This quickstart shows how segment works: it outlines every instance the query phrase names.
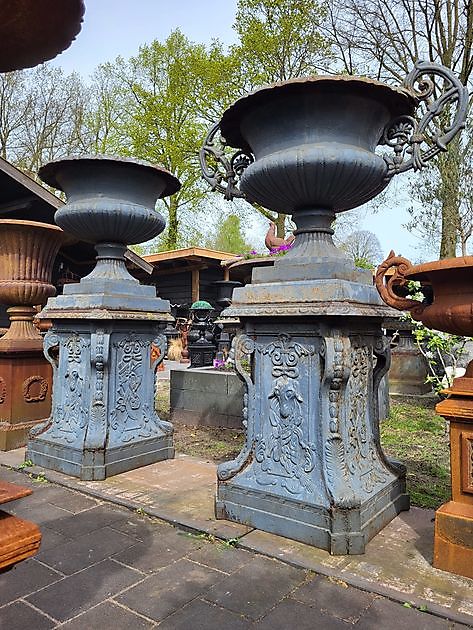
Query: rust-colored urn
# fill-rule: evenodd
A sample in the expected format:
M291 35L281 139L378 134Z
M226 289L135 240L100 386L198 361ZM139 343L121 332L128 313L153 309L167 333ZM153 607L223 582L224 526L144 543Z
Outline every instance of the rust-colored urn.
M409 311L414 319L433 329L459 335L473 336L473 256L453 258L415 265L391 252L389 256L378 268L376 276L376 285L381 296L387 304L397 309ZM436 407L436 411L450 422L451 477L452 499L437 510L435 520L434 553L433 565L437 568L468 577L473 579L473 360L467 367L465 376L454 379L453 386L443 391L446 396ZM426 299L422 303L402 296L411 280L420 282ZM393 267L395 272L387 279L386 272Z
M35 306L43 306L49 297L55 295L55 287L51 284L51 280L54 261L64 237L63 231L56 226L30 221L1 219L0 224L0 303L11 306L7 309L10 319L10 327L0 339L0 450L9 450L25 444L28 429L49 415L51 402L51 367L44 357L42 338L32 321L37 312Z

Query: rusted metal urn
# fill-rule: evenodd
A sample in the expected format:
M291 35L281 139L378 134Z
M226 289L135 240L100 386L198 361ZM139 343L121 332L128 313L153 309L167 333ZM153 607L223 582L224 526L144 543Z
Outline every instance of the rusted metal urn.
M332 225L337 213L357 206L379 195L396 173L421 168L447 145L464 124L468 105L468 91L450 71L434 64L418 63L401 86L395 87L358 77L308 77L265 86L233 103L211 129L200 154L204 180L228 198L241 197L280 213L291 214L296 225L294 246L272 266L253 269L251 284L233 290L232 305L222 315L239 317L245 332L234 341L236 369L248 388L243 412L247 429L246 444L237 458L218 467L216 515L330 550L333 554L362 554L367 542L399 512L409 507L403 466L386 458L380 445L378 391L390 361L389 345L381 330L382 320L392 314L374 289L370 271L359 269L332 242ZM250 358L250 373L242 367L242 360ZM449 120L443 129L443 113L448 110Z
M171 319L169 302L158 298L154 286L141 285L127 270L124 256L127 244L138 243L154 237L165 228L164 218L155 210L156 200L179 190L179 181L164 168L126 159L87 156L50 163L41 168L39 174L45 182L65 192L68 202L56 212L55 220L66 231L80 239L95 243L97 263L92 272L78 283L65 285L62 295L50 299L39 317L52 320L52 326L45 336L45 354L53 367L54 381L52 411L50 417L32 433L28 444L27 457L39 465L85 479L99 479L174 456L171 424L159 418L155 409L155 371L166 352L165 324Z
M11 323L9 329L0 339L0 449L9 450L25 444L28 429L45 418L50 413L51 399L51 367L44 357L42 337L33 324L33 319L37 312L35 306L45 304L48 298L56 292L51 280L54 261L64 237L63 231L56 226L37 222L0 219L0 303L11 305L8 311Z
M0 0L0 23L1 27L0 48L0 72L8 72L14 70L32 67L51 59L70 46L81 28L85 8L83 0L31 0Z
M376 285L381 296L388 305L400 310L408 310L414 319L433 329L459 335L473 336L473 256L446 259L413 266L410 261L391 252L389 256L378 268L376 276ZM450 422L451 478L452 500L437 509L435 521L434 556L433 564L437 568L468 577L473 578L473 360L468 366L464 376L454 379L453 386L443 391L447 397L436 406L436 411ZM424 291L428 296L423 303L399 296L410 280L421 282ZM385 273L393 267L396 272L385 281Z

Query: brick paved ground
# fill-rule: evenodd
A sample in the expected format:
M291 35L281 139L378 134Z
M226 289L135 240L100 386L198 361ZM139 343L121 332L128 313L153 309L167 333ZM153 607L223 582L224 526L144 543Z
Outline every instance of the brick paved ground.
M0 478L33 487L34 495L8 505L11 512L40 524L43 534L43 543L37 556L0 575L0 628L11 630L46 630L59 627L72 630L129 630L155 628L170 630L241 630L249 628L279 630L334 629L418 630L457 629L466 627L346 585L278 561L184 532L156 519L152 519L49 483L33 483L24 475L2 468Z

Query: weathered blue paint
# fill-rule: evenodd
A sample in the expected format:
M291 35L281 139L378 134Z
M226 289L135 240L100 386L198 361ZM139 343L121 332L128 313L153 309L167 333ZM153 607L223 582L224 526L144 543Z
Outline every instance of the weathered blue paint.
M171 424L160 419L155 410L155 371L166 352L166 339L162 332L167 322L171 321L169 301L157 298L155 287L141 285L126 269L124 254L127 243L136 243L155 236L164 229L164 220L154 209L156 198L177 191L179 182L163 169L126 160L84 158L67 160L46 165L39 173L48 184L62 188L68 194L68 202L56 215L57 223L78 238L95 242L98 255L95 269L79 283L64 286L64 294L49 301L39 317L52 320L52 327L45 337L45 355L54 367L52 416L32 434L28 444L27 455L35 464L85 479L99 479L174 456Z

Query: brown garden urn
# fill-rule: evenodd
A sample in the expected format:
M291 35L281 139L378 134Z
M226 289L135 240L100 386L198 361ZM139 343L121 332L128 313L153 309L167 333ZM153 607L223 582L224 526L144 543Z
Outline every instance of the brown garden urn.
M387 304L397 309L409 311L414 319L433 329L458 335L473 336L473 256L452 258L413 266L407 259L397 256L392 252L379 268L376 277L376 285L381 296ZM451 477L452 499L437 510L435 521L434 552L433 564L437 568L468 577L473 579L473 360L467 367L465 376L454 379L453 386L443 391L447 397L436 405L436 411L450 422ZM403 287L410 281L420 281L425 293L433 296L423 302L400 297ZM388 269L394 267L396 272L385 284L384 277Z
M51 387L52 371L49 362L44 358L42 337L33 324L33 319L37 312L35 306L44 305L49 297L53 296L56 292L51 280L54 261L64 237L63 231L56 226L32 221L12 220L0 220L0 303L10 305L7 311L10 318L10 327L0 339L0 450L10 450L25 444L28 430L49 415L51 404Z

